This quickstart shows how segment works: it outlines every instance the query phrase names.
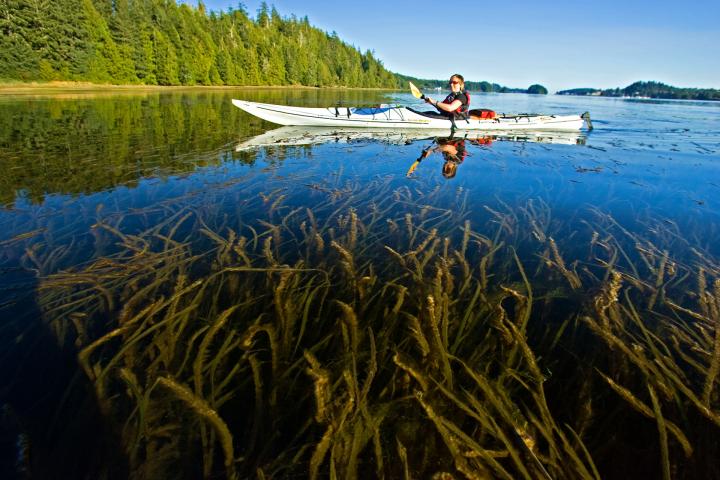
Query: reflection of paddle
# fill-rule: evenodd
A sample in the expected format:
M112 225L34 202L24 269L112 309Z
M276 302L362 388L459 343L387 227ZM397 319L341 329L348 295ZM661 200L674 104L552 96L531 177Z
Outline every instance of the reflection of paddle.
M407 176L409 177L415 170L421 161L428 156L435 143L435 139L434 139L430 146L426 147L422 152L420 156L417 159L411 166L408 171L406 175Z
M417 98L420 99L425 100L426 98L416 86L411 82L409 82L410 87L412 95Z
M420 157L413 163L407 172L406 176L408 177L412 176L411 175L417 167L422 159L422 157Z

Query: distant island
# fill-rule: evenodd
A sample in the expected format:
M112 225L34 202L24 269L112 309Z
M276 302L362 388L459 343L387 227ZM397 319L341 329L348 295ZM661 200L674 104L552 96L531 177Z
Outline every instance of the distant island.
M716 89L680 88L653 81L638 81L624 88L605 89L585 88L579 88L559 91L555 93L559 95L598 96L611 97L655 98L664 99L712 100L720 101L720 90Z

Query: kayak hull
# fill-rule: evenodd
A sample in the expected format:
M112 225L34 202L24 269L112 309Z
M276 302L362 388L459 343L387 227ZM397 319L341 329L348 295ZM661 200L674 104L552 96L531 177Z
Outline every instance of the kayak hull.
M447 130L416 129L402 129L398 130L367 128L318 127L296 126L283 126L244 140L236 146L236 151L242 151L251 150L263 147L316 145L329 143L336 144L340 143L347 144L355 142L370 141L395 145L407 145L414 142L449 136ZM524 131L507 132L501 131L486 132L476 131L466 131L461 134L456 134L453 138L483 144L489 144L496 141L502 141L573 145L585 145L586 137L583 132L576 131L544 131L540 132Z
M449 119L427 117L405 107L365 107L361 108L345 107L311 108L266 104L233 99L232 102L235 106L252 115L272 123L287 126L338 127L354 128L411 129L429 129L444 130L452 128L452 123ZM524 115L502 115L495 119L469 120L456 120L455 125L458 130L502 131L535 130L579 131L586 122L582 115Z

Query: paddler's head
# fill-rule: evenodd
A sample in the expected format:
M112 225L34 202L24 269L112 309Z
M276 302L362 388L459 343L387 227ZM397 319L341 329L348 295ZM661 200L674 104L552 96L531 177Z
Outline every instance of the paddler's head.
M464 91L464 77L459 74L455 74L450 77L449 84L450 88L452 92L460 92Z
M450 160L446 160L442 168L442 174L446 179L450 179L456 176L458 166L457 162Z

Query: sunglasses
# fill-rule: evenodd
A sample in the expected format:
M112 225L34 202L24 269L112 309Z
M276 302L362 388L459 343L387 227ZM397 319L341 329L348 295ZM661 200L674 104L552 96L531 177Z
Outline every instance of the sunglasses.
M461 83L458 81L450 81L449 84L453 85L457 85Z

